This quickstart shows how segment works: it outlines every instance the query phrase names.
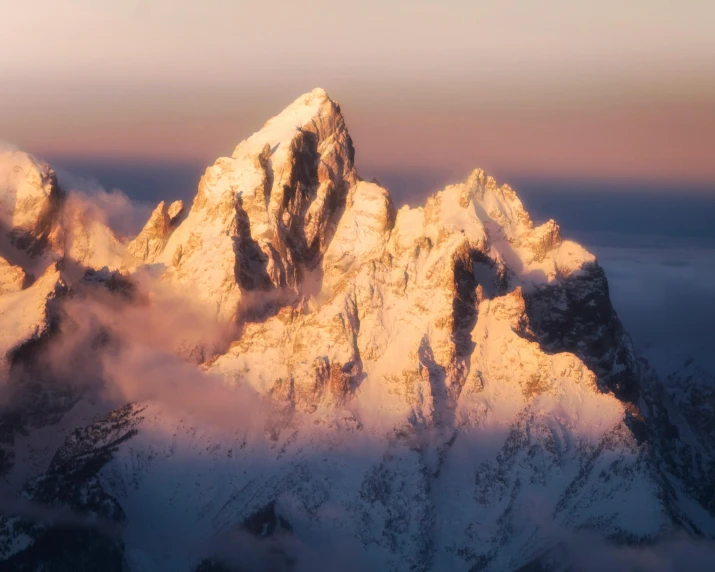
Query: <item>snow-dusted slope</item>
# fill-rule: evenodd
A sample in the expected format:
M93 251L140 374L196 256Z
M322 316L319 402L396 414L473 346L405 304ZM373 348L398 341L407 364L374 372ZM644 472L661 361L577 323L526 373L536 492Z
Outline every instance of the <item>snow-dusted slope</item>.
M73 283L58 334L36 354L52 367L67 352L100 384L80 403L123 404L106 417L70 432L63 446L24 485L23 498L84 527L82 542L62 536L62 529L31 522L38 510L23 505L0 520L0 557L17 569L51 564L60 569L193 570L258 569L503 570L567 568L573 557L573 535L590 534L605 546L657 543L676 534L713 536L711 426L698 422L693 402L704 395L693 387L671 395L639 360L610 303L606 278L593 256L577 244L563 239L554 220L536 228L514 191L478 170L430 198L424 207L395 209L387 189L358 179L352 144L339 106L320 89L303 96L206 171L189 213L160 204L138 237L122 252L124 277L105 270ZM9 307L43 281L23 290L8 277L9 291L0 298ZM79 264L68 250L62 262Z
M10 362L13 352L17 352L24 344L42 338L51 328L53 319L51 306L56 297L64 291L65 284L56 265L51 267L36 281L28 288L4 294L0 298L0 321L2 325L0 332L0 383L4 383L9 373Z

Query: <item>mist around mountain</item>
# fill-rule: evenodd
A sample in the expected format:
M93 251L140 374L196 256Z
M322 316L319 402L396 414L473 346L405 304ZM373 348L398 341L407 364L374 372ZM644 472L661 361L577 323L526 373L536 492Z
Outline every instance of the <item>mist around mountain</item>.
M713 380L706 363L687 357L667 374L652 367L624 328L605 267L555 221L533 219L516 192L479 169L427 198L423 206L399 206L379 180L363 180L356 167L356 153L339 104L319 88L302 96L203 173L195 197L167 196L156 205L137 205L119 192L90 188L17 149L5 149L0 158L0 376L0 563L8 570L522 570L709 570L715 562ZM692 256L688 264L646 261L648 275L669 272L666 288L643 293L633 286L634 299L680 310L675 283L687 283L687 268L707 267L708 253L680 249ZM596 250L618 270L619 259L605 242Z

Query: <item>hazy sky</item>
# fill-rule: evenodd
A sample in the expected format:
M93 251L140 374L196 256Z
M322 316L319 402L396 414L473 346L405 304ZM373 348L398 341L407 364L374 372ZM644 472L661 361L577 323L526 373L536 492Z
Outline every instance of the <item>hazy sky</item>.
M0 137L41 156L212 162L302 93L320 85L341 103L357 148L359 165L374 168L466 171L475 165L513 176L580 177L715 183L715 2L707 0L393 1L358 0L244 2L239 0L0 0Z

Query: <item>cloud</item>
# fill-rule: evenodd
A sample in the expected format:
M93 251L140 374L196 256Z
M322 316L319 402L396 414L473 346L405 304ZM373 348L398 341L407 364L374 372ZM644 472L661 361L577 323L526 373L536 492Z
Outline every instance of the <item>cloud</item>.
M268 402L244 384L232 388L221 378L196 365L224 351L235 336L235 329L210 318L206 308L166 292L157 295L163 286L144 276L130 296L111 292L101 285L79 284L72 296L62 302L60 331L51 340L32 366L34 371L99 393L107 402L119 404L138 401L155 400L169 409L194 416L206 423L219 427L261 428L270 410Z
M130 199L121 189L113 189L108 191L95 179L79 177L61 169L57 169L58 181L61 187L68 195L68 202L72 208L81 210L83 218L104 224L121 236L127 237L136 235L141 229L148 219L153 206L147 203Z
M685 570L692 572L705 572L715 569L715 543L711 540L698 540L681 533L666 535L657 541L640 545L619 544L607 541L603 536L587 530L572 530L558 523L550 516L551 512L548 502L534 495L523 516L524 519L533 523L552 548L543 558L556 570L568 570L574 572L601 572L605 570L612 572L678 572Z
M664 266L667 266L679 268L684 268L690 266L690 261L686 260L664 260L660 263Z
M564 551L564 563L576 572L600 572L604 570L611 572L678 572L685 570L692 572L707 572L715 569L715 544L711 541L699 541L684 537L677 537L656 543L651 546L619 546L608 543L595 534L581 533L565 533L561 543Z
M626 329L633 339L638 350L663 374L669 373L680 366L686 358L693 357L704 367L715 370L715 358L710 351L715 341L710 317L715 315L715 300L712 295L715 278L715 248L690 247L655 247L631 246L625 237L620 246L594 246L590 248L606 272L613 304Z
M311 545L297 534L290 532L280 531L266 538L256 537L243 530L235 530L213 543L213 560L222 564L233 570L293 570L297 572L307 572L337 570L344 572L362 572L371 569L366 563L365 549L359 541L346 539L339 542L330 542Z

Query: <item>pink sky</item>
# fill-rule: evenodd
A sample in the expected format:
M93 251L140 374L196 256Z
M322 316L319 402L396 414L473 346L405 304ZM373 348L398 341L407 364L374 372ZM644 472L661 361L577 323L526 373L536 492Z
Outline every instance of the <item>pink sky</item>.
M232 148L300 94L320 85L341 103L357 148L359 165L399 170L432 169L463 171L479 166L505 173L554 177L593 177L715 183L715 3L687 0L678 4L657 0L578 2L399 1L268 3L210 0L203 3L164 0L35 2L13 2L2 11L12 24L0 38L0 137L41 156L57 157L211 161Z

